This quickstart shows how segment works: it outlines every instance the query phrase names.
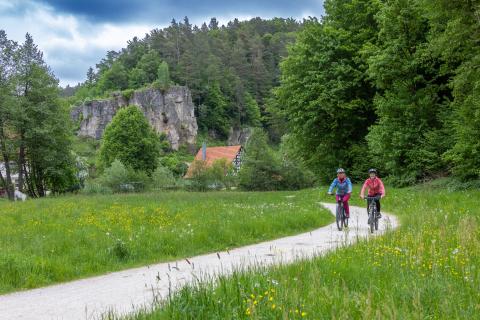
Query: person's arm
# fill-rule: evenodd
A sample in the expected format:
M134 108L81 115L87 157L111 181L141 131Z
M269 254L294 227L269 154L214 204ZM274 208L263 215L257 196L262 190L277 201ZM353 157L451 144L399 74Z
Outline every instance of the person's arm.
M337 183L337 179L334 179L332 183L329 188L328 193L331 194Z
M364 183L361 190L360 195L361 198L364 199L365 189L367 188L368 178Z
M347 193L350 194L351 194L353 189L351 181L348 177L347 179L348 190Z
M382 180L378 179L379 180L379 184L381 196L382 198L385 197L386 193L385 195L385 188L383 183Z

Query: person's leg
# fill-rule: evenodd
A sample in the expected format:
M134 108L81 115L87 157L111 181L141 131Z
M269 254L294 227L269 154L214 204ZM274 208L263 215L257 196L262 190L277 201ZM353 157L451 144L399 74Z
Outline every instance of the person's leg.
M349 217L350 215L349 206L348 202L350 198L350 194L346 194L343 198L343 202L345 210L346 216Z

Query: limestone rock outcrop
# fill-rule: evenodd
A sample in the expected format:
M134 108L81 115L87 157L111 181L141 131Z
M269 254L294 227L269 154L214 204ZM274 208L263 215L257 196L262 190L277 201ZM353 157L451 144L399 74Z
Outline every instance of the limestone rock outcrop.
M149 122L156 132L161 133L165 133L173 149L177 151L180 145L193 145L196 140L198 127L194 111L194 106L189 88L181 86L173 86L163 94L160 90L152 88L135 91L128 97L120 93L115 94L109 99L91 101L79 106L73 107L71 113L72 119L79 124L78 135L101 139L105 129L120 108L130 105L135 105L142 111Z

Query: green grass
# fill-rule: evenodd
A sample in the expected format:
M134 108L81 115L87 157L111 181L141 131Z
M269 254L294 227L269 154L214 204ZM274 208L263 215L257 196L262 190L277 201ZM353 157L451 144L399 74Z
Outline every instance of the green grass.
M480 319L480 191L450 192L424 186L407 189L390 189L382 204L385 210L398 215L402 224L398 230L370 241L363 241L352 247L337 250L315 260L298 262L293 265L239 272L230 277L225 277L184 288L163 305L154 306L152 310L134 315L131 319L358 319ZM359 199L353 199L353 204L364 205Z
M126 268L201 254L244 245L313 229L331 222L333 217L318 205L318 191L311 190L304 192L253 193L231 192L199 193L178 192L105 196L73 196L13 203L0 200L0 292L4 293L22 289L37 287Z

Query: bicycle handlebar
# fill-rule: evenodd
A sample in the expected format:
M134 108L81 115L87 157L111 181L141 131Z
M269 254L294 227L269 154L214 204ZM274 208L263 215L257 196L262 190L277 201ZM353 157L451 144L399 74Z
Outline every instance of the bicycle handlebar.
M375 200L377 201L381 199L381 196L377 196L371 197L372 196L368 196L363 199L365 200Z

